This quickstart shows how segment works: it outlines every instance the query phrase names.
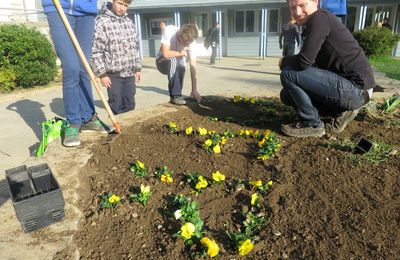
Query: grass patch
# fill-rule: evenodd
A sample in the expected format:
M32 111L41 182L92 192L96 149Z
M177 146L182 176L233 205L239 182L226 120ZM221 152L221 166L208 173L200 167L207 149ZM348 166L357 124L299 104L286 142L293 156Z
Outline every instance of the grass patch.
M392 155L393 147L392 145L386 144L382 142L374 142L372 147L370 151L366 153L361 155L353 154L349 156L349 158L354 164L359 165L363 160L377 164L381 163L385 161Z
M385 73L386 76L392 79L400 80L400 60L392 57L371 57L369 60L372 66L376 68L379 71Z

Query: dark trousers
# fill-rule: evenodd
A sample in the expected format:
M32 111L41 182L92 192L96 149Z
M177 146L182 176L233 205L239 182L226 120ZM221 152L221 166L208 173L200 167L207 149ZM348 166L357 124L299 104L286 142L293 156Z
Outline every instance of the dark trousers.
M358 109L369 101L367 90L360 89L357 85L333 72L313 67L310 67L304 70L297 70L286 66L282 71L280 77L283 88L280 94L281 101L287 105L294 107L300 119L305 125L312 126L318 126L322 125L319 112L329 115L335 116L342 112Z
M282 55L285 56L290 56L294 55L295 51L295 43L284 43L283 50L283 51Z
M182 94L183 83L185 72L186 71L185 64L183 58L179 58L173 57L172 58L166 59L158 59L156 60L156 64L157 68L162 74L167 75L168 79L168 87L171 98L173 96L181 96Z
M134 96L136 92L135 80L134 77L124 77L126 78L120 77L120 73L111 73L107 75L110 77L112 85L111 88L107 88L108 96L108 102L114 114L118 114L130 111L135 109L135 98Z
M215 59L217 50L217 46L216 42L212 42L211 45L212 51L210 59L210 64L214 64L215 63Z

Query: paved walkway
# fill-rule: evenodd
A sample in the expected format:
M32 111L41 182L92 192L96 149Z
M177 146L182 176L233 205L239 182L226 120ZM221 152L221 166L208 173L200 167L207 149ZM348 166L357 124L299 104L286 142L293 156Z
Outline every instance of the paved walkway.
M79 170L90 156L90 152L87 147L71 148L61 147L59 140L42 158L37 159L30 156L39 143L41 136L40 122L58 116L64 117L61 86L37 90L18 94L4 95L0 96L0 141L0 234L0 259L51 259L54 254L72 240L72 231L78 228L78 220L83 216L78 208L79 200L76 191L80 186L76 178ZM25 164L34 165L43 162L49 163L61 186L66 204L66 217L64 221L50 226L42 235L24 234L20 224L16 218L8 192L4 172L7 169ZM198 67L198 90L203 96L210 95L233 97L233 95L250 96L277 96L281 88L279 77L278 58L269 58L262 60L255 58L235 58L229 57L217 62L216 66L208 66L208 59L200 59ZM131 123L139 117L143 117L164 111L170 108L156 106L169 101L166 77L160 74L156 69L153 58L145 58L143 65L143 80L137 88L136 99L137 106L136 110L117 117L118 122L123 126ZM400 82L386 79L382 74L376 73L377 83L388 92L376 93L374 97L384 97L400 91ZM98 98L94 92L96 108L101 118L107 122L107 114ZM184 89L184 95L190 95L190 77L187 71Z

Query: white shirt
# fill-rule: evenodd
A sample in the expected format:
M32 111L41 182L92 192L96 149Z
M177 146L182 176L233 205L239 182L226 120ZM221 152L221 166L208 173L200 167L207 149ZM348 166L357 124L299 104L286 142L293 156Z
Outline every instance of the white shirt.
M177 37L177 33L180 28L173 25L167 25L162 32L161 39L161 44L169 45L170 49L170 50L180 52L187 48L188 56L192 58L196 58L196 56L193 51L196 44L195 40L187 47L182 44L182 43L178 41ZM161 49L157 54L157 59L162 57Z

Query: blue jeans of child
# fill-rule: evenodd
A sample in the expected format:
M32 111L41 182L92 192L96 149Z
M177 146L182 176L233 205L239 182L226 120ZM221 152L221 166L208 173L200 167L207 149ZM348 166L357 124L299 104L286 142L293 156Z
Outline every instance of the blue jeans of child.
M61 19L57 12L52 12L47 14L51 37L55 47L58 56L61 62L63 78L63 99L66 118L69 123L79 127L82 123L89 121L95 112L93 100L92 89L89 77L77 53ZM87 60L89 60L91 55L95 16L91 15L81 16L74 16L66 15Z
M297 70L290 67L285 67L282 71L280 77L283 88L280 93L281 101L286 104L295 108L299 117L301 122L307 126L322 126L323 124L320 118L320 112L335 116L342 112L358 109L368 102L369 99L367 91L361 89L351 81L333 72L314 67L310 67L304 70Z

